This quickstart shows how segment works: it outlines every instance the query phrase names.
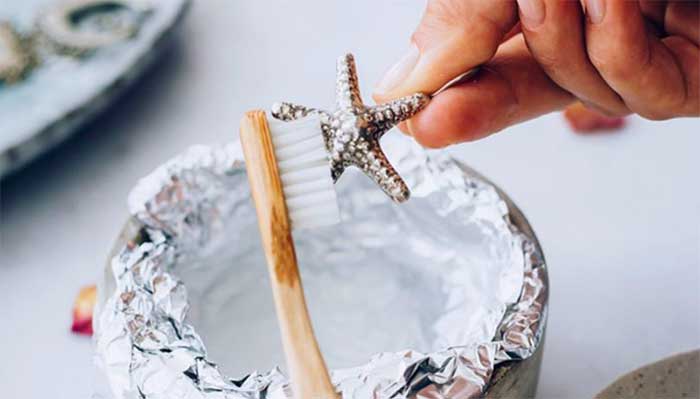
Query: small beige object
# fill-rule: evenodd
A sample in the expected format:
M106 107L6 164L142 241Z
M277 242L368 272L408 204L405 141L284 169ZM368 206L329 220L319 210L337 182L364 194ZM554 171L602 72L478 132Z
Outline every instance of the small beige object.
M32 57L23 44L24 40L19 34L8 22L0 21L0 82L12 83L21 79L31 66L32 62Z
M265 113L261 111L251 111L246 114L241 122L240 131L241 143L246 161L246 166L251 191L257 214L263 249L266 257L281 336L295 399L316 399L339 398L331 381L312 328L298 268L290 222L275 154L272 136Z

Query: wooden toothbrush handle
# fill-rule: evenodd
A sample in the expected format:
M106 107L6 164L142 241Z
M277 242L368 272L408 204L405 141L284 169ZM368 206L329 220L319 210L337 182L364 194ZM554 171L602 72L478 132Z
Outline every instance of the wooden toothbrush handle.
M283 345L295 397L299 399L322 399L339 398L332 384L314 334L308 313L298 268L288 215L266 116L263 111L252 111L245 114L241 122L240 134L252 196L255 203L262 243L266 258Z

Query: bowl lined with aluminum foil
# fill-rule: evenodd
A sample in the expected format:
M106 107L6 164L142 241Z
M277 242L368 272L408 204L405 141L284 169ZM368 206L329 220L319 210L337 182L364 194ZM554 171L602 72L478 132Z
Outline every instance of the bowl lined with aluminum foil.
M345 398L457 398L533 396L536 386L546 321L548 286L544 257L536 238L525 218L503 192L472 170L441 152L425 152L402 138L389 139L389 157L412 189L412 197L406 204L396 205L360 173L348 173L337 184L342 224L294 234L307 301L317 336L335 384ZM131 216L109 259L95 316L97 359L116 398L291 398L257 226L240 149L236 143L221 147L194 147L155 170L139 182L128 197Z

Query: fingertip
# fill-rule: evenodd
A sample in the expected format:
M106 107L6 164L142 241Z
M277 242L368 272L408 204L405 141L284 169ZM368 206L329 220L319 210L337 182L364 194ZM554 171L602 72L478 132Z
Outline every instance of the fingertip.
M450 144L441 135L435 134L436 123L431 122L430 107L428 107L420 113L403 123L409 135L413 137L421 146L432 149L441 148ZM428 118L424 117L427 112Z
M387 70L382 78L377 84L374 89L375 93L382 97L384 101L388 100L392 95L396 98L396 91L400 92L403 86L405 86L407 78L411 75L421 55L419 49L412 41L408 50L399 59L394 65Z
M389 96L385 93L376 91L376 88L372 95L371 95L376 105L377 104L382 104L391 101L393 98Z
M407 125L408 121L403 121L398 124L397 127L400 131L406 135L410 136L411 134L409 129Z
M414 137L422 146L429 148L441 148L461 142L473 141L486 136L490 134L491 112L478 112L479 108L474 96L478 89L457 86L444 92L438 96L421 112L408 121L406 125L410 135Z

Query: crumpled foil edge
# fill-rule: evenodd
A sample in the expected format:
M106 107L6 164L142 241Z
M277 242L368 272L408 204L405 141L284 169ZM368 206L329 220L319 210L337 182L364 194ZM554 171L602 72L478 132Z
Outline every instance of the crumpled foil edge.
M209 195L223 187L209 187L213 180L202 176L222 176L244 167L242 154L237 142L218 148L197 146L163 165L138 183L129 196L129 210L140 226L140 233L121 248L110 264L117 288L108 297L95 319L95 340L98 365L105 373L116 398L218 398L235 399L292 398L289 382L278 368L262 373L254 372L238 380L225 377L213 362L208 361L205 344L186 319L188 307L186 286L168 270L194 247L206 247L222 227L212 222L227 204L226 200ZM364 366L332 371L332 379L344 398L476 398L483 394L497 365L506 362L528 359L537 350L546 324L548 285L544 259L535 238L522 232L511 222L507 205L503 202L505 220L512 232L519 237L525 261L523 287L518 300L508 308L492 341L451 347L438 352L426 353L411 350L376 354ZM458 168L457 163L447 156L413 149L415 158L447 168ZM491 184L459 170L468 186ZM187 219L194 216L200 219L195 222Z

